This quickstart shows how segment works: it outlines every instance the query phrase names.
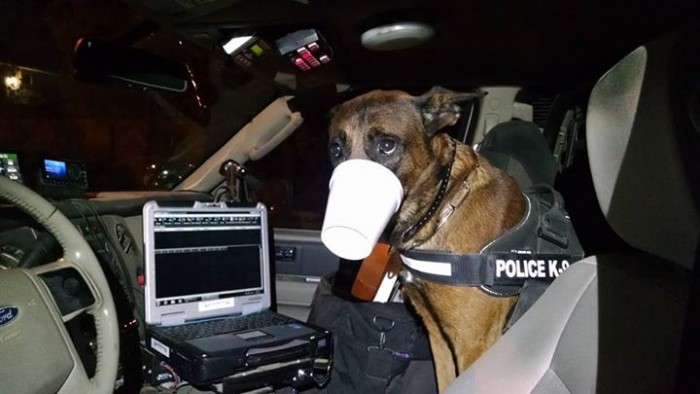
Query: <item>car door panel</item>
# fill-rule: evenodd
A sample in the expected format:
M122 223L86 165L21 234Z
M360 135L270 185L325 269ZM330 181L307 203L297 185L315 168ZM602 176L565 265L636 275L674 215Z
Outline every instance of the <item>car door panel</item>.
M274 232L275 262L276 266L277 304L279 312L302 320L306 320L316 288L322 277L338 269L339 259L322 244L320 236L320 231L276 228Z

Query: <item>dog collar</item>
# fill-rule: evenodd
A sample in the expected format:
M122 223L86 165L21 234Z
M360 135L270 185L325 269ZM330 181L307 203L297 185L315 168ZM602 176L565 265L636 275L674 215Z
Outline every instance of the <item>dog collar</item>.
M563 209L556 200L556 192L549 190L555 197L555 202L550 204L539 196L538 190L531 195L525 194L527 205L526 215L520 223L486 246L478 253L454 253L447 251L418 250L412 249L400 252L404 268L417 278L427 281L450 285L469 286L477 286L489 294L497 296L510 296L518 294L526 280L537 280L552 281L572 263L583 257L583 252Z
M446 165L442 166L439 172L440 180L440 185L437 193L431 204L425 213L420 217L418 221L408 228L402 235L402 242L406 242L416 235L419 230L432 218L441 204L444 198L450 178L451 172L456 156L456 144L454 140L450 139L452 146L452 154L450 162ZM439 225L442 225L446 219L441 219ZM454 211L454 206L451 210ZM447 215L449 216L452 212Z

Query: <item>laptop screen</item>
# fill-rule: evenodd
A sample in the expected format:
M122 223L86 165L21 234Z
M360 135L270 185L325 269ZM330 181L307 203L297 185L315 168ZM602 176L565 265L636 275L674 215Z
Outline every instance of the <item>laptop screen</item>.
M260 214L234 213L160 212L154 216L156 302L160 304L198 301L207 298L236 296L241 293L253 294L262 292L261 237Z
M155 207L144 211L144 225L146 245L147 279L147 310L150 296L150 303L163 314L186 312L186 319L210 316L220 310L243 313L242 303L262 305L260 294L264 294L267 258L266 226L264 222L264 209L239 209L222 206L213 207L210 202L207 209Z

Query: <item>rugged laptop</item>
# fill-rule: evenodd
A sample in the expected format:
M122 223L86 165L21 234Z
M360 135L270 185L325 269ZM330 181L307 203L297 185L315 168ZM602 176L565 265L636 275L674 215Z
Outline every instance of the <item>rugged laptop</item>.
M221 203L196 202L185 206L163 206L151 200L143 208L145 271L145 305L147 328L146 347L164 359L182 378L194 383L222 381L231 376L244 377L274 375L263 371L275 371L277 365L296 373L303 365L329 368L332 356L332 341L330 332L269 310L272 298L270 254L266 207L262 204L244 206ZM314 371L309 369L301 375L313 375Z

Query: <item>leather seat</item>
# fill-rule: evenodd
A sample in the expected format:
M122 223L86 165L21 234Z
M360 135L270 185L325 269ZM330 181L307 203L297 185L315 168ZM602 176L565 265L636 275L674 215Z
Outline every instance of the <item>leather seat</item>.
M698 245L699 217L697 202L692 199L689 178L680 156L679 135L671 108L669 87L672 40L660 40L635 50L614 66L597 82L591 94L587 114L587 141L590 165L598 201L608 223L636 251L588 257L574 264L557 279L521 319L447 389L447 393L578 393L584 392L653 393L673 391L690 285L690 274Z

